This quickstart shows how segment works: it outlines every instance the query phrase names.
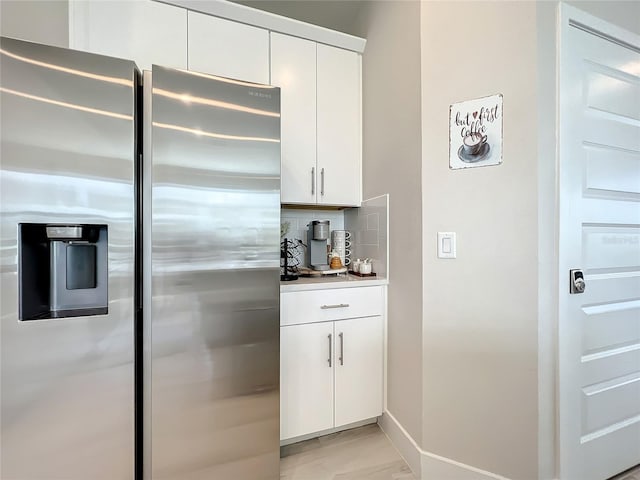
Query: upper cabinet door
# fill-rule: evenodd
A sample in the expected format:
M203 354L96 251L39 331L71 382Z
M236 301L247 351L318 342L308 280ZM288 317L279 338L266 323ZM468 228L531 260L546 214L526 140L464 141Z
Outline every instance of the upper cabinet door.
M187 69L187 10L149 0L128 1L70 2L70 48L133 60L142 69L150 69L152 64L183 69Z
M316 203L316 180L318 176L316 165L316 43L294 37L271 33L271 84L281 87L281 140L282 144L281 203L293 203L312 204Z
M189 11L188 16L188 66L190 70L257 83L269 84L269 32L266 30L211 16Z
M317 166L319 170L319 190L318 204L360 206L361 200L361 95L360 57L357 53L329 46L317 44Z

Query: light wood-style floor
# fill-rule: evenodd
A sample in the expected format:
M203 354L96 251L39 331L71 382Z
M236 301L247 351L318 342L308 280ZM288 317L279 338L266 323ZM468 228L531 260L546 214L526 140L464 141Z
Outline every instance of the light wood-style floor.
M408 466L386 436L375 423L374 424L282 447L281 452L281 480L416 480Z
M286 446L281 448L281 480L417 480L409 468L386 436L375 423L374 424ZM615 477L609 480L640 480L640 465Z
M612 480L640 480L640 465L619 475L611 479Z

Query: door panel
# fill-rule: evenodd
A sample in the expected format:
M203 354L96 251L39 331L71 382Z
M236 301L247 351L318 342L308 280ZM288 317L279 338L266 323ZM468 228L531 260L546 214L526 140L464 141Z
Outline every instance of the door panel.
M583 389L583 424L582 429L585 435L591 434L634 417L640 414L640 377L638 371L630 374L590 385ZM610 407L615 404L615 408Z
M269 31L263 29L200 13L188 11L188 66L189 70L263 84L269 84Z
M640 155L628 151L602 146L596 147L586 147L586 158L585 187L588 192L599 190L604 193L609 192L640 194L640 180L637 173L640 168Z
M560 423L560 478L571 480L603 480L640 463L640 124L640 89L640 52L570 25L563 43L561 66L560 105L560 315L559 323ZM586 293L569 296L567 279L571 268L583 268L587 285Z
M335 427L340 426L381 415L382 411L383 333L381 316L335 321L336 362L335 367Z
M187 69L187 10L182 8L149 0L125 1L116 0L92 2L80 1L69 2L72 25L70 47L75 49L133 60L141 70L149 70L153 64L183 69Z
M360 95L360 56L356 53L325 45L319 44L317 48L317 163L319 171L319 182L318 203L328 205L346 205L359 206L361 202L361 118Z
M280 394L281 424L281 440L332 428L334 424L334 399L333 366L337 358L333 345L333 322L309 324L281 327L281 390Z
M280 146L279 89L268 86L254 85L155 66L152 73L151 150L151 236L152 299L145 311L145 322L151 322L151 336L145 336L151 380L150 401L144 408L151 409L151 463L145 469L153 480L190 480L233 477L251 480L277 477L279 469L279 247L279 192Z
M640 270L640 227L629 227L621 225L601 224L595 224L583 225L582 230L583 260L582 265L590 270L632 269Z
M282 180L281 203L290 203L315 204L319 174L316 165L316 42L271 32L271 84L281 88L282 134Z
M0 179L0 360L0 443L2 447L1 479L130 480L134 475L134 337L134 238L135 100L136 76L133 62L2 38L0 116L2 120ZM108 315L24 321L18 320L19 270L18 223L99 224L108 226Z
M587 68L584 79L586 87L586 107L595 110L633 119L640 120L640 95L637 89L637 84L632 74L628 75L620 70L607 68L599 64L591 63Z

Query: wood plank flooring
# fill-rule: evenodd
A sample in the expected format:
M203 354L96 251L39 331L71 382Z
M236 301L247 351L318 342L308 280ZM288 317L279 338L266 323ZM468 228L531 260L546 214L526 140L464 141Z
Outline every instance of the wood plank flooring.
M290 445L281 448L281 480L416 480L407 465L377 424L366 426L329 435Z
M637 466L627 471L622 473L619 475L609 480L640 480L640 465Z
M281 448L280 480L416 480L416 478L389 440L376 424L366 426L329 435L290 445ZM640 465L615 477L609 480L640 480Z

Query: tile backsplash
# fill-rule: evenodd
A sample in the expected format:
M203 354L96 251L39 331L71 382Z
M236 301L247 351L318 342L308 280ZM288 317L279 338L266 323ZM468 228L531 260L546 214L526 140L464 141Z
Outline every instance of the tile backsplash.
M353 208L345 210L345 215L344 219L345 229L352 232L352 259L361 258L371 258L373 263L372 268L379 278L388 278L388 230L389 194L362 201L361 208Z
M288 222L288 232L283 236L289 239L298 239L307 245L308 224L314 220L330 220L330 230L347 230L351 232L351 260L369 258L373 261L373 270L379 278L388 278L388 227L389 195L387 194L363 201L360 208L348 208L344 210L301 209L281 208L281 226ZM300 266L305 266L305 250L301 248L298 250L297 261Z
M300 239L306 246L307 242L308 224L314 220L329 220L330 224L330 230L344 230L344 210L326 210L316 209L318 210L282 208L281 211L281 226L288 222L289 226L289 230L283 237L290 239ZM305 250L299 249L298 261L300 266L305 266Z
M329 220L330 224L330 230L344 230L344 211L315 210L299 209L291 209L283 208L281 211L281 225L289 221L289 232L286 234L287 238L296 238L302 240L306 245L307 241L308 224L314 220Z

